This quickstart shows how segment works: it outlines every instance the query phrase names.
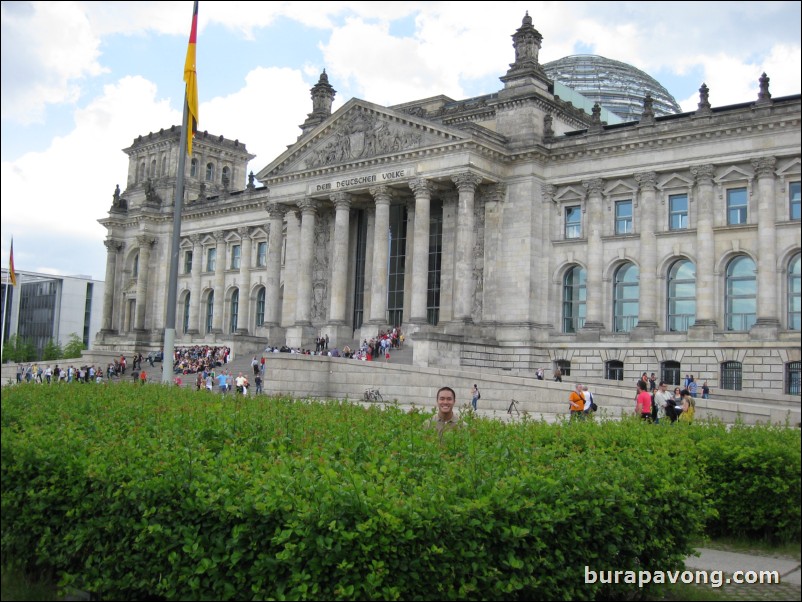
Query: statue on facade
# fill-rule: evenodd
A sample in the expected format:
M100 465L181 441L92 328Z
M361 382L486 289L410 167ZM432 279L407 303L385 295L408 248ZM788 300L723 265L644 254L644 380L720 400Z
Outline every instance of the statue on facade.
M147 179L144 184L145 198L145 203L152 205L160 205L162 200L159 196L154 187L151 179Z

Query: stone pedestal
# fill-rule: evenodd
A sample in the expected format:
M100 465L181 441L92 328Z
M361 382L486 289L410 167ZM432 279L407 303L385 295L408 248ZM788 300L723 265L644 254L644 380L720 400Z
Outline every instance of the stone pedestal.
M311 326L292 326L286 329L286 344L292 348L310 348L314 351L314 340L317 335L317 329Z

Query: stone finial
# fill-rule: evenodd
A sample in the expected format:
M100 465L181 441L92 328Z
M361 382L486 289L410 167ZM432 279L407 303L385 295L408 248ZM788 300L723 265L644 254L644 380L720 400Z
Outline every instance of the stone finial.
M310 91L313 104L313 114L317 116L327 117L331 115L331 111L333 100L337 92L330 84L324 67L318 82Z
M772 104L771 97L769 90L769 85L770 79L764 71L759 79L759 90L758 99L756 105L760 106Z
M704 82L699 89L699 97L700 99L696 113L697 116L710 115L712 112L711 105L709 101L709 89Z
M650 92L647 91L646 95L643 102L643 110L639 122L642 125L649 125L654 124L655 119L653 107L653 99Z
M601 107L598 102L594 104L591 114L591 124L588 128L588 133L600 133L602 130L601 111Z
M533 26L532 20L527 11L521 25L512 36L515 53L515 67L524 63L533 63L537 65L539 52L542 40L542 36Z

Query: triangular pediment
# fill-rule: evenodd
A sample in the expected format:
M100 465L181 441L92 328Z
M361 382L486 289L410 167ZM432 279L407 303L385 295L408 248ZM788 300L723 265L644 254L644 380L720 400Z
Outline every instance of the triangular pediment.
M659 181L657 186L659 190L678 189L690 189L693 185L693 180L677 173L673 173Z
M732 166L721 173L721 175L713 180L717 183L728 182L738 182L752 179L754 174L741 168L736 166Z
M604 189L604 195L609 196L634 196L637 192L637 188L621 180L617 180L609 185Z
M568 186L564 188L561 188L554 198L555 202L578 201L583 201L585 198L585 193L584 189L578 189L572 186Z
M352 99L311 132L299 140L255 176L261 181L287 174L328 168L332 166L360 162L378 157L436 147L471 138L470 134L394 110L357 99Z
M790 161L782 165L777 171L777 175L782 176L798 176L800 173L800 166L801 162L799 158L795 158Z

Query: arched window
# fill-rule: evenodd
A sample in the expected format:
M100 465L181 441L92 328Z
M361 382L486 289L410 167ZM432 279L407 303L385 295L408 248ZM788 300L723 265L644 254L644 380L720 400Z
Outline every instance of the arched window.
M257 296L256 311L256 326L262 326L264 323L265 306L266 290L264 287L261 287L258 292Z
M139 167L137 175L137 181L143 181L145 178L145 162L146 161L142 160L139 165Z
M755 264L753 260L746 256L738 256L729 263L726 272L726 281L725 318L726 330L733 331L748 331L754 324L756 320L757 287L756 283Z
M191 160L190 167L190 177L198 177L199 165L198 160L194 158Z
M239 292L239 290L235 289L232 294L231 300L230 325L230 333L235 333L237 329L238 321Z
M230 183L230 179L231 173L230 169L228 166L224 166L222 170L222 180L224 181L228 180Z
M190 294L188 293L185 297L183 311L183 333L187 333L189 329L190 304Z
M139 266L139 254L137 253L134 258L132 268L132 277L134 278L138 278Z
M579 266L573 266L566 274L563 280L563 332L568 333L575 333L584 326L586 315L586 301L587 297L586 280L586 270Z
M214 164L210 162L210 163L207 164L206 169L206 175L205 179L210 182L214 181Z
M681 385L681 363L674 361L665 361L661 363L661 380L670 385L677 386Z
M211 291L207 297L206 316L206 333L208 334L212 331L214 306L214 291Z
M695 323L696 301L696 275L694 262L686 260L679 260L673 264L669 272L668 279L667 310L667 330L674 332L685 332Z
M161 172L160 176L166 176L167 174L167 156L163 154L162 159Z
M612 380L623 381L623 362L616 360L610 360L605 363L605 378L608 380Z
M156 177L157 163L156 159L152 159L150 166L150 170L149 175L150 178Z
M728 390L742 390L742 363L735 361L728 361L721 364L721 388Z
M789 330L800 330L800 326L801 296L800 263L802 255L798 254L791 259L788 270L788 324L787 326Z
M638 324L639 302L639 268L630 262L616 270L614 289L614 332L629 332Z

